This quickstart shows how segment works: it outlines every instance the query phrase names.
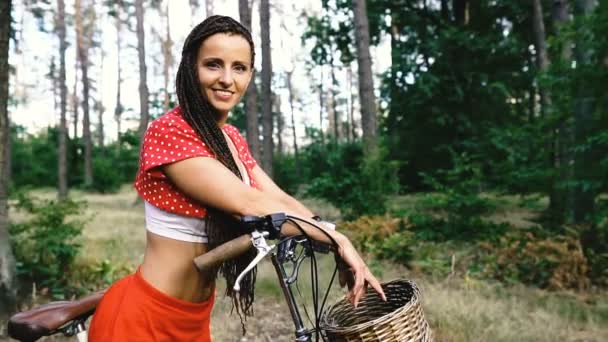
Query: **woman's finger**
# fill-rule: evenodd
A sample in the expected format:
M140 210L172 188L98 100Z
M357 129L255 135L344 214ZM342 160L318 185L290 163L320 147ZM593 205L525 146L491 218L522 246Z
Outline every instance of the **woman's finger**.
M368 275L367 280L372 288L378 293L383 300L383 301L387 301L386 296L378 280L367 270Z
M364 295L365 291L365 275L363 270L358 270L355 274L355 285L353 289L354 295L354 303L355 309L358 305L358 303L362 296Z

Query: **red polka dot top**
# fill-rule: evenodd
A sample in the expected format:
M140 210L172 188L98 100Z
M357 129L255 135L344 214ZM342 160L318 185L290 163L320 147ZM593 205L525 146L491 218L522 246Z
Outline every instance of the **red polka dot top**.
M180 191L161 170L160 166L186 159L196 157L208 157L215 158L214 154L198 136L194 129L183 119L180 107L177 107L152 122L145 133L143 145L141 150L139 167L134 186L141 197L146 201L163 210L173 213L191 217L205 217L206 209L198 202ZM238 152L239 157L246 168L250 186L257 187L251 171L257 164L251 155L246 141L235 126L225 124L222 129L232 141Z

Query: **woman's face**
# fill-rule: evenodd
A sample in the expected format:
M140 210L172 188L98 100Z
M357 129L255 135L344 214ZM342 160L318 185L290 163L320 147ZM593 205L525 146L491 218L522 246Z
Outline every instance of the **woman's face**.
M197 71L201 92L219 112L221 116L218 121L223 122L232 108L237 104L247 89L252 73L250 45L246 39L237 34L217 33L204 40L199 49L197 59Z

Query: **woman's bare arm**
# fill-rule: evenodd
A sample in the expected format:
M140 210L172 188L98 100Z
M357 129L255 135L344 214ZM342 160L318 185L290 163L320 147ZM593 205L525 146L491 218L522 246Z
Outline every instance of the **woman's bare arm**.
M213 207L236 216L244 216L249 215L262 216L272 213L281 212L298 217L308 221L312 215L309 210L287 205L283 202L269 183L262 178L262 187L267 186L267 191L262 191L248 186L216 159L205 157L194 157L163 166L163 171L182 192L207 206ZM384 297L380 284L371 273L348 239L341 233L326 229L320 230L309 224L301 224L303 230L313 239L330 243L329 236L338 243L338 252L347 264L351 266L355 275L355 284L351 290L350 297L353 303L357 303L365 291L366 281ZM301 233L293 224L285 224L282 231L285 235L297 235Z

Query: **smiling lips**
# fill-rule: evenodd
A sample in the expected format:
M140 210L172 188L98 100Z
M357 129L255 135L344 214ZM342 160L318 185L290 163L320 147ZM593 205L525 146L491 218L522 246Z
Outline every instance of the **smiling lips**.
M220 89L212 89L213 91L214 96L219 100L223 101L227 101L230 100L230 99L234 93L234 92L226 90Z

